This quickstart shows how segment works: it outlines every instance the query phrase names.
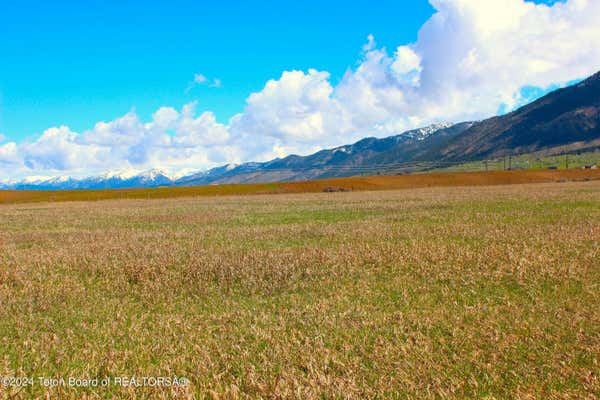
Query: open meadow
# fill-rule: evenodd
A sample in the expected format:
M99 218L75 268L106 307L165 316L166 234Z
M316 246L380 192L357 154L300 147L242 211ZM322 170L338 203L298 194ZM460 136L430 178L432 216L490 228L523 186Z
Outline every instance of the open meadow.
M600 180L495 186L429 187L406 190L240 196L120 199L97 201L0 204L0 377L32 377L32 385L0 385L0 398L104 399L281 398L380 398L597 399L600 395ZM190 379L186 386L122 386L114 382L114 377L175 377ZM107 387L44 386L37 378L113 378Z

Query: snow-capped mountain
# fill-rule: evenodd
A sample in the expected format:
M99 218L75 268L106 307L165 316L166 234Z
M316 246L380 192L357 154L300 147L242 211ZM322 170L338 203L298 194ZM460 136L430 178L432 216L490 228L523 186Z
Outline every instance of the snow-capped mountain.
M405 132L386 138L366 138L355 143L327 150L322 150L314 154L306 156L293 155L264 162L250 162L242 164L228 164L205 171L192 173L181 173L174 176L160 169L153 169L146 171L111 171L101 175L84 178L74 178L66 176L54 177L30 177L17 182L0 183L0 189L60 190L65 189L108 189L146 187L200 185L222 183L242 183L264 181L298 180L351 175L359 168L365 169L371 166L408 161L427 148L426 141L438 136L447 138L463 131L473 124L467 123L457 124L441 123Z
M78 189L103 189L149 187L170 186L174 184L175 180L164 171L157 169L150 170L138 173L131 171L120 171L108 172L101 175L82 178L74 178L66 176L56 177L29 177L17 182L8 182L0 183L0 189L31 190L55 190Z

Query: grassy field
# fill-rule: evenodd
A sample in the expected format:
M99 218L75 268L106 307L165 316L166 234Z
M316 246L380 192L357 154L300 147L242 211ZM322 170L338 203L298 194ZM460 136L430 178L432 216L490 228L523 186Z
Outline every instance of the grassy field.
M35 377L33 385L20 388L0 386L0 398L130 399L205 398L378 398L597 399L600 392L600 181L482 187L449 187L388 191L119 200L0 205L0 376ZM189 378L189 385L176 387L124 387L112 384L104 388L42 387L36 378L100 378L174 376Z

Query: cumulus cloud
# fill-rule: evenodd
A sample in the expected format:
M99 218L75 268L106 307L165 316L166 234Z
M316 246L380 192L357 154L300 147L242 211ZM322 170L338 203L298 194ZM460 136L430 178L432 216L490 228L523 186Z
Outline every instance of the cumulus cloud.
M17 144L14 142L10 142L0 146L0 169L2 166L10 168L20 165L20 159L17 152Z
M205 111L196 116L196 103L190 103L180 110L163 106L145 123L132 111L113 121L97 123L90 131L76 133L65 127L50 128L32 143L8 143L0 146L0 170L18 174L46 175L50 172L81 173L120 168L160 167L169 169L204 168L220 163L267 159L294 153L308 153L324 147L346 143L368 135L383 136L435 122L474 120L494 115L501 109L511 109L530 100L521 89L525 87L540 88L526 93L536 93L590 75L600 69L600 23L600 2L589 0L570 0L549 6L522 0L429 0L436 11L420 30L415 43L400 43L392 51L378 46L373 35L369 35L361 51L359 61L334 85L327 70L285 71L278 78L268 81L262 90L248 96L244 110L224 124L218 122L212 112ZM196 73L188 90L198 85L221 86L220 80Z
M498 0L485 2L469 0L430 0L437 11L421 29L414 49L421 59L420 87L414 98L431 103L433 107L424 109L426 113L448 118L484 117L495 113L501 103L511 107L520 104L519 91L525 84L544 88L556 83L563 83L592 74L600 68L600 48L592 44L600 38L600 25L594 22L600 17L600 3L596 1L580 0L570 0L564 3L557 3L550 7L520 0Z
M37 141L20 147L20 149L23 154L23 162L26 167L32 170L37 171L54 170L58 171L71 170L76 170L79 166L88 164L92 161L102 157L103 148L93 143L80 143L78 135L65 126L48 128Z
M158 127L164 129L170 129L174 128L179 118L179 112L171 107L160 107L153 115L153 124Z
M250 95L243 113L233 118L230 124L230 130L235 137L251 144L250 154L260 160L283 155L283 151L304 153L316 149L317 145L326 146L348 139L344 135L350 127L346 112L333 97L334 89L329 81L329 73L311 69L306 73L299 71L285 71L278 80L270 80L261 91Z
M12 142L0 146L0 170L6 179L9 169L13 178L33 175L64 175L83 176L117 169L128 170L139 170L153 168L162 168L171 172L194 169L202 169L230 159L239 160L238 149L228 144L229 132L226 126L217 122L215 116L210 112L205 112L197 116L194 103L186 105L179 111L169 107L162 107L153 114L152 121L144 124L135 112L131 111L121 117L109 122L99 122L90 130L79 133L71 131L67 126L49 128L35 141L17 144Z
M337 86L332 87L327 73L311 71L307 74L296 71L284 73L279 80L269 82L261 92L250 96L246 109L240 119L242 130L286 140L284 144L299 142L328 144L328 139L339 143L366 135L382 136L435 122L473 120L493 116L500 109L511 109L533 99L523 97L521 89L529 85L545 89L588 76L600 69L600 48L594 44L600 39L600 2L585 0L571 0L548 6L521 0L430 0L437 12L421 28L416 42L401 44L392 52L377 46L374 36L368 35L358 66L348 71Z

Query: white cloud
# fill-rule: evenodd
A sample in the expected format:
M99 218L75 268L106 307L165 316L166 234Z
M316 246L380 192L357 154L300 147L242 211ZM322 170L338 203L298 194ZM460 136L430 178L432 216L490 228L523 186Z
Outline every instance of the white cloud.
M204 112L199 117L195 117L195 103L190 103L184 107L184 111L181 118L178 122L177 127L177 134L173 138L173 143L180 147L187 147L192 148L200 146L207 147L222 145L227 145L230 135L226 126L217 122L213 112Z
M199 73L195 73L197 74L194 74L194 82L200 84L206 83L208 80L205 75Z
M158 127L165 129L173 129L176 123L179 118L179 112L171 107L160 107L153 115L153 123Z
M10 142L0 146L0 167L4 166L12 166L20 164L20 158L18 157L17 146L16 142Z
M525 85L545 88L588 76L600 69L600 2L589 0L571 0L551 6L539 5L523 0L430 0L436 12L422 27L415 43L400 43L391 53L377 45L374 36L369 34L356 67L348 70L337 85L333 85L328 71L284 71L279 78L268 81L262 90L249 96L244 110L225 124L218 123L213 112L205 111L196 116L194 103L187 104L180 110L164 106L154 113L151 121L145 123L132 111L113 121L97 123L93 129L79 134L65 127L50 128L33 143L7 143L0 147L0 172L15 175L46 175L57 172L82 174L114 169L157 167L173 170L208 167L219 163L266 159L293 153L308 153L324 147L342 144L369 135L383 136L435 122L479 119L493 115L502 107L509 109L524 102L520 91ZM196 73L188 90L197 85L221 86L221 80Z
M422 71L420 56L409 46L399 46L396 51L393 62L390 66L393 71L396 75L400 82L407 83L413 86L418 86L420 82L420 75ZM405 81L401 82L403 78Z
M247 137L246 143L252 143L259 148L254 151L256 157L265 158L278 146L301 151L314 148L315 144L327 145L345 139L341 134L345 133L346 113L332 96L334 89L329 82L329 74L311 69L306 73L299 71L285 71L278 80L269 80L262 91L249 95L244 112L231 122L231 131L238 137ZM260 153L266 150L265 154L261 157Z
M193 79L186 88L185 92L187 93L191 91L195 87L201 85L207 85L212 88L222 88L222 82L220 78L209 78L205 75L201 73L195 73Z
M280 137L290 136L302 139L306 138L306 129L298 129L298 125L303 125L313 130L312 134L322 134L323 128L322 124L310 124L310 120L315 120L315 114L319 115L328 103L333 89L328 81L329 74L325 72L319 72L311 69L307 74L301 71L292 71L284 72L279 80L272 80L267 83L262 91L251 95L247 101L247 106L243 116L245 125L259 124L258 128L270 135Z
M420 88L414 97L420 107L425 100L433 105L431 110L442 117L451 118L483 117L495 113L501 103L505 103L510 107L517 102L519 89L526 85L546 87L554 83L562 83L594 73L600 66L600 48L592 44L600 38L600 25L594 22L600 17L600 2L573 0L550 7L520 0L500 0L483 2L470 0L431 0L438 11L422 28L413 49L421 58Z
M133 110L114 121L97 123L93 129L80 133L74 132L65 126L49 128L35 141L18 144L11 142L0 146L0 173L17 177L36 175L65 175L82 176L100 173L110 170L140 170L152 168L162 168L171 172L204 168L233 159L238 159L237 149L228 143L229 132L226 126L218 123L211 112L205 112L196 117L193 103L184 106L180 112L166 106L154 112L152 121L144 124Z
M369 34L367 37L367 42L362 48L363 52L368 52L376 48L376 44L375 39L373 34Z
M420 30L416 43L399 46L393 55L372 46L373 39L369 38L364 59L356 70L349 72L335 90L336 97L353 113L357 129L381 128L381 133L389 132L399 126L410 126L444 120L458 121L483 118L495 114L502 104L510 108L523 103L519 93L522 86L531 85L546 88L553 84L563 84L577 78L585 77L600 69L600 48L593 44L600 40L600 24L595 23L600 17L600 2L573 0L550 7L520 0L499 0L482 2L477 0L431 0L437 11Z
M19 152L22 156L24 166L33 171L45 171L52 170L57 171L76 170L83 165L89 165L91 161L101 158L103 148L95 144L78 143L78 135L65 126L48 128L37 141L19 146Z

